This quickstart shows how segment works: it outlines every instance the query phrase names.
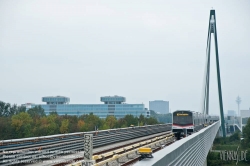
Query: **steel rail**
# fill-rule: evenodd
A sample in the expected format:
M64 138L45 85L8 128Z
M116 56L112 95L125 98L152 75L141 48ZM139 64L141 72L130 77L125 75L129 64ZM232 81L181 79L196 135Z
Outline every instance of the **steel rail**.
M138 151L139 147L150 147L150 149L153 145L157 147L156 149L160 147L161 147L162 144L168 144L172 143L175 139L174 138L174 134L170 132L170 133L163 136L157 137L138 143L124 147L119 149L102 154L97 155L93 156L93 160L96 160L97 164L96 162L93 166L100 166L106 164L110 162L116 161L116 162L120 163L122 162L118 160L123 157L129 158L128 155L133 154L133 153L138 154ZM82 160L68 165L66 166L73 166L80 165L86 161ZM99 159L103 159L102 161ZM129 159L128 163L130 161ZM156 145L159 144L158 146Z
M41 140L51 139L64 138L70 136L81 136L85 134L94 134L102 132L103 133L107 132L108 133L115 131L121 131L130 129L134 128L138 129L139 128L145 128L158 126L171 125L170 123L166 124L162 124L152 125L142 126L132 127L122 128L112 129L96 131L86 132L66 133L68 134L59 134L47 136L33 137L27 138L17 139L1 140L0 143L0 148L2 145L11 144L17 144L21 142L21 143L26 142L30 142L32 143Z
M94 153L94 155L99 155L107 152L116 150L123 147L135 144L135 143L139 143L143 141L146 141L150 139L154 139L155 137L159 137L163 135L167 134L171 131L169 131L165 132L156 134L153 134L155 135L151 137L150 135L146 137L149 137L144 139L138 138L136 138L141 140L137 140L133 141L134 140L128 141L128 143L125 142L124 144L119 144L118 146L108 147L106 147L108 148ZM56 164L54 163L54 164L52 163L48 165L53 166L62 166L75 162L82 160L83 160L83 152L82 155L78 155L74 157L70 157L69 159L69 157L65 158L63 157L65 156L62 156L63 158L59 158L59 160L56 160ZM44 164L40 164L38 165L45 166ZM49 164L47 163L46 163L46 166ZM53 160L51 161L54 162ZM44 162L46 162L45 160Z
M171 130L171 125L167 124L162 124L160 125L156 125L137 127L131 127L127 128L98 131L64 134L62 135L46 136L47 138L42 137L41 139L34 138L11 140L9 143L9 140L1 142L0 151L0 165L11 165L15 163L22 163L22 161L34 161L49 158L53 158L53 156L61 155L65 154L64 151L72 151L72 153L75 151L80 151L84 150L83 148L84 140L84 134L91 133L94 135L94 141L93 145L95 148L114 143L118 142L122 142L128 140L163 132ZM62 151L59 153L51 153L51 151Z

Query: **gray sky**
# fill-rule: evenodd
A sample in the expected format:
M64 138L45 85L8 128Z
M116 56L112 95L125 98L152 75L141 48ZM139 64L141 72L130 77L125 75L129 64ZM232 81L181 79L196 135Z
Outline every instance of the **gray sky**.
M147 108L149 100L169 100L171 111L178 109L189 109L195 111L200 111L203 79L204 74L209 13L211 8L215 9L216 13L223 99L225 112L230 109L238 109L235 100L239 94L242 99L241 109L250 109L250 92L249 88L250 82L250 0L224 0L219 2L215 0L205 1L176 1L156 0L126 1L108 0L104 1L84 0L24 0L20 1L0 0L0 74L1 78L0 85L0 100L7 102L21 104L29 102L36 103L41 103L41 96L60 95L71 97L71 103L100 103L100 96L113 95L119 95L127 97L127 103L144 103ZM212 47L211 96L210 113L219 113L216 81L214 44Z

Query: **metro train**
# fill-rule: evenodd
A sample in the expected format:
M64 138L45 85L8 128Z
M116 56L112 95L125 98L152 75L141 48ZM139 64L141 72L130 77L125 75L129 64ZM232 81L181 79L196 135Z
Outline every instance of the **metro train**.
M172 131L175 135L179 134L180 135L184 135L185 129L186 129L187 134L191 134L198 131L204 127L205 127L213 123L214 122L219 120L219 116L211 116L197 112L195 112L188 110L178 110L172 113L173 120L172 118Z

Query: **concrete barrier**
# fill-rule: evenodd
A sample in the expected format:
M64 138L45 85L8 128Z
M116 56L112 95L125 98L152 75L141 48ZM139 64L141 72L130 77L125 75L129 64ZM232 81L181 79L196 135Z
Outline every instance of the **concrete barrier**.
M153 154L154 158L152 159L145 159L136 163L135 166L143 166L147 165L158 166L170 166L174 165L181 166L186 166L191 165L189 166L198 165L206 165L206 158L209 151L213 143L215 137L220 126L220 121L218 121L207 127L187 137L180 140Z

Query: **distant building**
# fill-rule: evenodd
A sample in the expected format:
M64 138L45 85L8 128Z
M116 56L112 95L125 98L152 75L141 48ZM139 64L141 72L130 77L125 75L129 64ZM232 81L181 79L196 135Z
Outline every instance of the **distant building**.
M26 108L26 111L30 109L31 108L35 107L37 105L33 103L27 103L20 105L23 106Z
M241 116L242 118L246 117L250 117L250 109L248 110L241 110L240 113L241 111Z
M248 120L250 116L250 109L248 110L240 110L241 119L242 125L243 128L247 123Z
M233 110L228 110L228 112L227 116L236 116L236 112Z
M146 117L150 117L151 116L150 112L151 111L147 109L149 108L145 108L146 113Z
M62 104L69 104L70 100L70 98L62 96L54 96L56 97L52 96L48 96L50 97L42 97L42 101L48 103L46 104L51 105L55 104L53 105Z
M126 98L121 96L105 96L100 98L100 100L105 103L103 104L69 104L70 100L70 98L61 96L51 96L47 97L42 97L42 101L47 103L45 104L37 104L37 106L40 105L44 110L47 116L50 112L52 112L56 111L59 115L74 115L79 116L85 114L93 113L93 114L98 116L101 118L105 118L110 115L112 115L119 119L129 114L138 117L142 114L146 117L149 117L150 115L148 110L145 110L144 104L128 104L124 103L126 100Z
M168 114L169 112L169 101L157 100L153 101L149 101L149 109L155 111L157 113L164 114Z

